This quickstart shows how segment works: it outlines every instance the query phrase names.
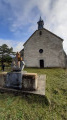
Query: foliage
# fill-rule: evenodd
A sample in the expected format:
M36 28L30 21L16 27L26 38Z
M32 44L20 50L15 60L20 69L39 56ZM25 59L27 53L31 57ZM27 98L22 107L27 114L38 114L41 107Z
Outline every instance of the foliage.
M46 74L47 79L46 80L46 96L30 95L14 96L13 94L9 94L9 95L5 93L4 94L0 94L0 120L67 120L67 70L65 69L38 69L30 68L26 68L25 71L32 72L40 74ZM48 104L48 100L49 102L51 104Z
M13 52L13 48L11 47L10 49L6 44L2 44L4 45L0 46L0 61L3 65L3 62L8 62L8 63L12 61L12 59L11 55L15 55L15 52Z

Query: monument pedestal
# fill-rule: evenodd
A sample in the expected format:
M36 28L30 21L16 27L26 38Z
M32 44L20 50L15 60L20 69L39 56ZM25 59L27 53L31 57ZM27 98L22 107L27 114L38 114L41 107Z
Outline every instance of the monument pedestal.
M22 74L21 70L20 72L11 72L7 73L5 83L5 87L11 88L15 88L25 90L34 91L32 90L37 90L37 85L38 77L36 73L28 73Z
M8 87L13 88L17 88L21 89L22 87L22 72L21 71L19 72L11 72L7 73L6 78L6 80L5 83L6 81L5 86Z
M3 92L8 92L8 93L16 93L16 94L22 94L23 93L23 94L26 93L27 94L27 93L39 94L39 95L45 95L45 84L46 84L46 75L37 75L36 73L27 73L26 71L23 71L23 72L9 72L8 74L7 72L2 72L2 73L0 73L0 92L4 93ZM22 87L22 89L18 90L18 89L15 89L15 88L21 88ZM18 80L20 79L21 81L19 83ZM21 76L21 77L18 77L18 76ZM17 76L19 79L17 79ZM22 78L21 80L20 78ZM20 74L20 75L17 74ZM23 73L23 74L22 74ZM13 78L13 79L12 78ZM15 80L15 81L14 81ZM21 84L20 83L21 83ZM22 85L21 85L22 84ZM21 86L20 85L21 85ZM6 87L6 88L5 88ZM13 89L14 88L14 89Z

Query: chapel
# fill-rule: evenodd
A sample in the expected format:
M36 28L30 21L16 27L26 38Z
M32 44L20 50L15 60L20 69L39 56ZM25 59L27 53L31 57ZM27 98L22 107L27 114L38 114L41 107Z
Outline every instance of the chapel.
M24 49L22 50L24 54L24 56L23 54L24 60L26 67L31 67L46 68L51 68L56 67L61 68L59 67L64 68L65 68L66 64L66 55L63 49L63 39L53 33L48 30L44 28L44 22L40 16L40 18L38 22L37 21L38 27L38 28L29 38L24 44Z

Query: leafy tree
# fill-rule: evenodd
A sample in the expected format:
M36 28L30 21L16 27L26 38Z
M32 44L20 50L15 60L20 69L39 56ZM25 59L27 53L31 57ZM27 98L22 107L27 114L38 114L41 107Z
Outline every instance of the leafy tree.
M12 57L10 56L15 55L15 52L13 52L13 48L11 47L10 49L6 44L2 44L4 45L0 46L0 61L3 66L4 61L5 62L9 62L8 63L12 61Z

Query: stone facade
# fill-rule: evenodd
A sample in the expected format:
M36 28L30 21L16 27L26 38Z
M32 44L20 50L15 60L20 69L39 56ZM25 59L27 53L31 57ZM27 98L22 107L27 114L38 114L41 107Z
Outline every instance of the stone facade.
M65 56L63 48L63 39L62 39L49 31L43 28L43 29L36 30L30 38L25 42L24 47L24 59L26 67L39 67L37 68L44 67L44 68L51 67L60 67L64 68L65 66Z

